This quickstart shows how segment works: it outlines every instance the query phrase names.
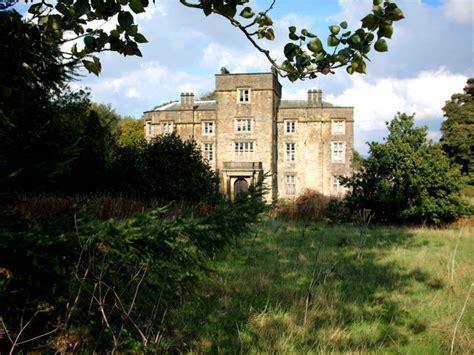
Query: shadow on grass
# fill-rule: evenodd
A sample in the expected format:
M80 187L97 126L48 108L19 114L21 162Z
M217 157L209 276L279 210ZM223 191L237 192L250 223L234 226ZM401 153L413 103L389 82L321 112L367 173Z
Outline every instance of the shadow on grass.
M339 226L333 227L273 221L259 224L257 238L243 240L240 248L233 250L221 260L217 260L214 266L219 273L203 281L196 298L183 305L172 317L173 326L176 331L171 337L174 341L170 348L179 351L218 352L230 353L255 351L262 352L377 350L386 343L405 344L410 333L416 334L424 331L427 325L418 321L402 308L393 293L402 295L410 292L415 282L435 290L443 287L443 283L420 269L409 271L397 261L390 259L390 255L398 248L421 248L424 244L413 240L413 235L403 229L379 227L361 230L353 226Z

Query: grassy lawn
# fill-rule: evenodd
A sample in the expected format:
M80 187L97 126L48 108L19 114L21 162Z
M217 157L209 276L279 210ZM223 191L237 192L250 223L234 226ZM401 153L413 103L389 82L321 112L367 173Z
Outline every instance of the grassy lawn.
M256 353L329 353L333 352L427 354L449 353L453 331L474 278L474 229L466 227L461 234L459 229L446 230L379 227L362 230L353 226L331 226L267 220L257 226L255 235L246 239L238 246L212 265L216 272L202 280L196 294L175 312L167 314L167 320L172 323L175 330L168 340L169 347L185 352ZM458 328L454 344L456 353L465 354L474 353L474 289ZM457 249L453 274L451 261L457 244Z

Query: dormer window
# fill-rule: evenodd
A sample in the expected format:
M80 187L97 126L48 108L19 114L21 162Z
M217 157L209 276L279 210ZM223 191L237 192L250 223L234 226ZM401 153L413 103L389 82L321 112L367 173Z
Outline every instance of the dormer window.
M250 88L241 88L237 89L237 95L238 103L250 103Z

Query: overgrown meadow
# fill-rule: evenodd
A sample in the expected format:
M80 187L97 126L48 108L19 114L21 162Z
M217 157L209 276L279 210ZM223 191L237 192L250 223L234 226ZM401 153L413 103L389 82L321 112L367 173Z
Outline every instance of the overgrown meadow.
M195 297L182 303L179 307L167 316L175 331L167 341L170 348L179 351L199 353L380 353L433 354L446 353L469 354L474 351L474 308L471 300L465 301L473 293L474 267L474 236L472 227L443 229L371 226L367 228L353 225L330 225L266 219L256 227L253 236L241 240L240 245L211 264L215 272L200 282Z

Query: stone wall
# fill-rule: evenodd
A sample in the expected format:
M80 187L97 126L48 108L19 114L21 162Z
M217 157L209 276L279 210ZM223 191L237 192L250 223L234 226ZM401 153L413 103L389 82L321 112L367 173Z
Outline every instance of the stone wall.
M198 101L194 104L194 96L183 94L180 102L169 104L153 111L145 112L145 136L147 132L147 122L152 122L152 136L163 133L163 122L173 122L176 133L185 139L193 138L199 143L214 143L214 160L209 164L220 174L222 192L231 195L233 183L240 177L251 180L259 174L266 174L265 184L273 191L267 198L293 198L308 188L330 195L335 193L333 185L333 176L342 175L350 175L352 171L353 141L353 108L334 106L321 101L322 93L319 89L308 91L308 100L281 103L281 86L276 75L272 73L257 73L253 74L216 74L216 98L215 103L205 105ZM236 142L254 142L254 162L261 163L261 171L250 168L237 171L228 168L235 158L234 147ZM332 159L332 142L345 143L344 160L336 163ZM236 132L236 123L237 119L252 119L252 128L251 132ZM285 190L286 175L296 176L296 192L289 194ZM296 160L291 162L286 159L286 143L294 143L296 148ZM336 119L344 122L344 134L334 135L332 131L332 121ZM214 121L215 132L211 135L203 134L202 121ZM249 102L239 102L239 89L249 89ZM286 121L296 121L295 133L286 133Z

